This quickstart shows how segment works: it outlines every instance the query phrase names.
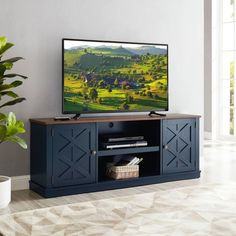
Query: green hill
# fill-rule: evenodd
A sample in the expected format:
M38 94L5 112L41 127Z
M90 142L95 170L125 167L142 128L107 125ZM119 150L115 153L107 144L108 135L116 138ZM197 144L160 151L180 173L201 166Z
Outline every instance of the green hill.
M131 56L135 54L134 53L122 47L115 48L105 47L97 47L95 50L99 52L108 52L113 55L127 56Z
M80 57L80 58L77 63L78 63L78 67L81 69L91 69L96 67L97 68L102 68L106 67L106 69L118 68L122 66L127 67L130 65L130 62L124 58L122 57L114 57L99 55L89 54L85 54L81 56Z

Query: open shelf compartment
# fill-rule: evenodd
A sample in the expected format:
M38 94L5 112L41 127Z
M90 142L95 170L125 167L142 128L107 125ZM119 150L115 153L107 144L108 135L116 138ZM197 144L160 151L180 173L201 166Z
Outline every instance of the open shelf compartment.
M98 136L98 151L107 151L111 151L111 154L108 152L107 153L103 152L99 152L100 154L99 155L112 155L112 151L114 152L113 155L119 154L117 150L123 149L132 151L130 147L124 148L119 148L107 149L104 147L104 143L106 143L108 138L111 137L130 137L143 136L143 140L147 141L147 146L142 147L144 151L144 149L150 147L155 148L151 151L158 151L154 149L158 149L160 145L160 121L151 121L153 120L144 122L140 121L106 122L99 123L97 128ZM138 148L142 148L140 147L135 147Z
M160 157L159 152L150 152L148 153L135 153L131 156L135 156L139 158L143 158L142 162L140 162L139 167L139 178L151 176L155 176L160 175ZM109 162L113 162L114 158L117 158L117 156L105 156L98 158L98 182L109 181L114 181L114 179L110 178L106 176L106 164ZM118 157L122 159L128 156L127 155L123 155ZM129 180L131 179L125 179L121 180L115 180L117 181L122 181Z

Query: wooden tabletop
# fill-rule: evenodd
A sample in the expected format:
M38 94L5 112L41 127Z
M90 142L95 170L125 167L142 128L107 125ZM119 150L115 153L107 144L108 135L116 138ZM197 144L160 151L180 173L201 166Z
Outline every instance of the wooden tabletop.
M152 115L151 117L147 115L138 115L134 114L136 115L125 115L105 116L83 117L78 118L80 119L60 120L55 120L52 118L36 118L30 119L31 124L32 123L36 123L44 125L48 125L67 124L74 124L85 123L106 122L127 121L132 121L153 120L158 120L175 119L179 119L198 118L202 117L200 115L180 114L168 114L165 116L160 116Z

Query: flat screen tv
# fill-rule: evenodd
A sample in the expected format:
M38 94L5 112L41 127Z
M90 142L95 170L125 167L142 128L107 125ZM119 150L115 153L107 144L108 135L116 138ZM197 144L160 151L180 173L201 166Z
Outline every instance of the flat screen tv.
M64 39L62 44L63 50L63 114L72 114L108 112L110 113L115 112L152 111L164 111L168 110L168 45L164 44L102 41L69 39Z

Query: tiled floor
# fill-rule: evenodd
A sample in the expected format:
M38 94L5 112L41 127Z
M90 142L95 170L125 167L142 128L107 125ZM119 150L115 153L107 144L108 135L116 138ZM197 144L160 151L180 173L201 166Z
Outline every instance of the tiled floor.
M202 177L201 175L200 183L227 183L232 181L236 183L236 143L232 142L215 141L205 140L204 145L204 151L201 163Z
M230 143L205 141L204 156L201 161L202 175L200 179L182 181L118 190L76 195L65 197L49 199L44 199L37 195L28 191L19 191L13 193L13 200L9 207L0 211L0 231L4 228L9 235L15 235L10 233L16 231L21 235L112 235L170 235L176 236L187 235L213 235L236 236L236 144ZM52 206L59 206L50 208L19 213L26 210L43 208ZM12 215L6 213L18 212ZM61 206L70 203L73 205Z

